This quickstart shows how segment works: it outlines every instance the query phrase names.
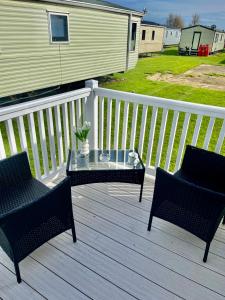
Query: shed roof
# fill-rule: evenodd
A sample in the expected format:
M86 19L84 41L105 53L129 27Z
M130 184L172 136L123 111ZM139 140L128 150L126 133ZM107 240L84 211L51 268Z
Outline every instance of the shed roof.
M196 27L201 27L206 29L209 30L216 32L219 32L224 33L224 30L219 29L217 28L213 28L209 26L202 25L198 24L200 25L195 25L183 28L182 30L184 30Z
M119 12L119 11L129 13L127 12L132 13L142 16L144 15L144 12L142 12L129 8L107 1L103 0L40 0L42 1L63 4L72 5L89 6L95 8L103 9L108 10L106 9L112 10L112 9Z

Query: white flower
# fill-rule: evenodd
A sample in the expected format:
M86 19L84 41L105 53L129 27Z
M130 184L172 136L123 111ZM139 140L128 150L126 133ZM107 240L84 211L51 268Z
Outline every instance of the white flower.
M85 129L90 129L91 127L91 123L86 121L83 123L82 129L87 130Z

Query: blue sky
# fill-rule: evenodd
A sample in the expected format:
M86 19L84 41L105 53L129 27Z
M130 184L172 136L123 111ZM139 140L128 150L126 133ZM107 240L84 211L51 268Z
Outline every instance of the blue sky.
M138 10L143 10L144 7L146 7L149 13L144 19L161 23L165 23L166 18L169 13L173 13L181 15L184 19L186 24L184 25L189 25L191 21L191 17L194 13L198 13L201 18L201 23L205 25L209 25L216 24L218 28L225 29L225 0L169 0L109 0L109 1L128 7Z

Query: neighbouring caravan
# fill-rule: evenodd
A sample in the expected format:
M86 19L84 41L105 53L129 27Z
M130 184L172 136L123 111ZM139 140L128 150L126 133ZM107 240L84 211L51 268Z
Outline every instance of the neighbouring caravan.
M171 28L166 28L164 35L164 45L165 47L174 45L178 45L180 41L181 33L181 29Z
M204 44L209 46L209 53L211 54L216 52L221 51L224 49L225 39L225 32L221 30L218 30L214 25L210 27L200 25L196 25L196 26L187 27L182 29L181 40L180 39L179 50L180 54L182 54L186 52L189 52L189 54L197 54L199 46Z
M140 37L139 54L141 55L153 52L157 52L162 51L163 47L163 42L165 27L159 24L153 22L147 21L143 21L141 24L141 33Z
M42 89L63 85L134 68L138 59L140 25L143 13L101 0L42 0L38 1L24 0L0 0L0 71L1 75L0 86L0 98Z

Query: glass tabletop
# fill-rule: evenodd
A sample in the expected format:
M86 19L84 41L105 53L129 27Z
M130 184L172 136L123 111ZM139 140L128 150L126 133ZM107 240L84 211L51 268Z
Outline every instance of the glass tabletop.
M85 156L80 155L80 153L72 150L68 167L70 172L71 171L94 170L118 170L145 169L139 155L136 151L130 150L90 150L89 154Z

